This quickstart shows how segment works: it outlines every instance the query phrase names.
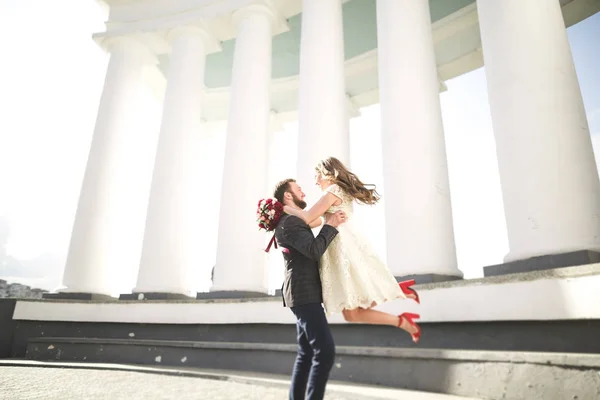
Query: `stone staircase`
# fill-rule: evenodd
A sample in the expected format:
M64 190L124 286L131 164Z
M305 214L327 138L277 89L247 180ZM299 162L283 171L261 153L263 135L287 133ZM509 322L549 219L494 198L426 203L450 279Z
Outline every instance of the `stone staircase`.
M564 399L600 399L600 343L584 343L579 340L563 341L560 328L549 329L554 336L545 342L539 340L540 325L533 323L498 324L495 337L478 334L477 330L487 330L494 327L465 323L422 324L427 336L418 347L413 345L408 335L395 329L385 327L352 325L332 325L337 347L336 361L331 379L487 399L543 400ZM33 322L18 321L12 357L25 357L32 360L49 361L137 364L235 370L290 375L296 351L295 326L280 324L199 325L115 324L45 322L42 326ZM563 334L573 333L573 327L586 322L570 321L571 328ZM527 337L527 330L539 332L537 337ZM595 324L589 323L586 331L598 329ZM576 351L587 349L587 355Z

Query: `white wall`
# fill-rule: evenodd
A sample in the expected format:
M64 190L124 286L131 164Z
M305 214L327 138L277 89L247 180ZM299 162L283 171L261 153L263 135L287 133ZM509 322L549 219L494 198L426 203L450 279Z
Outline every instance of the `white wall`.
M551 271L559 276L520 281L510 276L442 284L437 287L420 289L421 306L411 301L400 300L384 304L380 309L397 314L407 311L421 313L423 322L478 321L600 319L600 264L591 266L567 268ZM274 323L287 324L296 323L293 314L283 306L280 298L273 298L260 301L234 301L144 302L84 302L18 301L14 314L14 320L141 323L223 324L242 323ZM330 323L345 323L339 314L330 318ZM532 274L528 276L549 275L543 272Z

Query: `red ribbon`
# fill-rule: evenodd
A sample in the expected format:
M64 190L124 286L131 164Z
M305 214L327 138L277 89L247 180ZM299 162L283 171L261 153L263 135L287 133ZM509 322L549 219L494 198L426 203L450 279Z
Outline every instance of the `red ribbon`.
M273 236L269 242L269 243L266 249L263 251L268 252L269 252L272 245L276 249L278 248L277 243L275 239L275 234L273 234Z

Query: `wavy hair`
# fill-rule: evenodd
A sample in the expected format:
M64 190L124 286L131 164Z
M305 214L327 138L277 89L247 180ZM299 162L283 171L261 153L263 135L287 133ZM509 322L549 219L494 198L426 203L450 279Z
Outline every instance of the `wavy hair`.
M345 192L359 203L370 205L376 204L381 198L375 189L375 185L365 184L340 161L334 157L329 157L319 162L315 168L316 172L329 181L336 184ZM368 186L373 187L368 189Z

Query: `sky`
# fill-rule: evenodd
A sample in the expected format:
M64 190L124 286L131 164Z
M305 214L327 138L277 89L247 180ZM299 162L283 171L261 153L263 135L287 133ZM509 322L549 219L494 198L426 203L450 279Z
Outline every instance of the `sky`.
M103 31L106 14L93 0L2 0L0 4L0 47L4 51L0 66L0 226L0 243L6 237L5 261L3 278L51 290L59 286L102 89L108 58L91 39L92 33ZM446 82L448 89L441 96L447 151L458 263L466 278L482 277L482 267L502 262L508 248L493 134L488 102L484 67ZM119 214L128 222L115 231L115 240L107 249L112 261L122 267L115 285L115 293L129 292L134 285L141 247L145 209L139 206L147 196L160 116L160 104L148 91L142 94L142 105L136 112L145 115L143 130L124 141L119 160L124 167L133 159L138 168L124 168L118 179ZM591 130L597 161L600 157L600 51L596 38L600 38L600 13L567 30ZM362 108L360 117L352 119L350 123L352 169L365 181L374 182L385 196L380 162L372 162L381 155L379 105ZM225 132L212 132L198 141L198 166L209 172L205 182L215 194L204 207L217 207L221 176L213 169L224 159ZM295 175L295 153L288 150L297 141L297 123L291 123L275 135L272 182L280 178ZM208 290L210 271L215 261L218 215L204 212L203 259L199 267L198 290ZM382 203L375 207L358 207L356 217L378 252L385 259L384 208ZM281 256L276 252L269 256L270 287L279 287L282 275Z

